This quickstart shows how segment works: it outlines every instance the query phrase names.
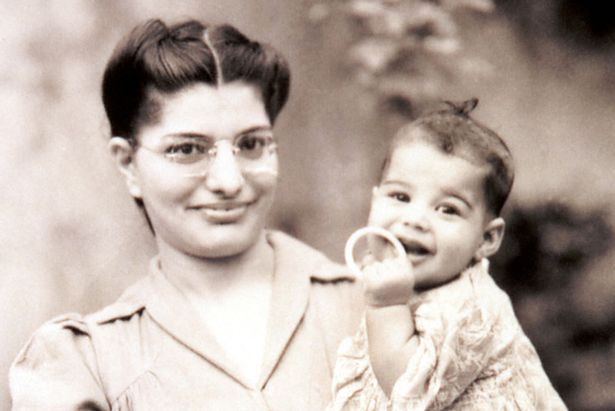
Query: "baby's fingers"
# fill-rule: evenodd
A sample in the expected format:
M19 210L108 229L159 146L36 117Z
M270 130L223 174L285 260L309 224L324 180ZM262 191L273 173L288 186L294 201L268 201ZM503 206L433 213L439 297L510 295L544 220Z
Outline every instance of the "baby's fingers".
M380 262L375 262L365 267L363 271L364 275L364 290L367 304L373 306L387 306L407 303L414 291L415 280L411 265L406 258L398 258L394 259L390 259Z
M374 256L369 253L364 256L363 257L361 261L361 269L363 270L367 267L377 262L377 261L374 257Z

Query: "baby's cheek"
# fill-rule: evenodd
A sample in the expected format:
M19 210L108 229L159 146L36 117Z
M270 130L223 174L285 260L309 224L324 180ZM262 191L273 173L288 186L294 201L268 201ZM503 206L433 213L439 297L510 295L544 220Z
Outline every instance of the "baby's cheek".
M389 225L394 221L394 217L391 209L388 209L381 204L381 202L377 200L373 200L371 205L370 212L368 218L368 226L374 226L384 228L389 228Z

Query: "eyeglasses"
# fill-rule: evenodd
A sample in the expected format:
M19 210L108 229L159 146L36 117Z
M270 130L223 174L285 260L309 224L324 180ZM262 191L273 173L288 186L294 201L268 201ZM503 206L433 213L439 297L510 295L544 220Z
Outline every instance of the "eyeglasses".
M218 155L219 145L222 141L230 142L226 139L216 140L204 136L183 135L172 137L156 148L148 147L139 143L139 147L160 156L184 171L184 177L202 177L206 176L213 159ZM231 141L231 149L239 167L243 172L257 171L262 172L267 171L268 160L277 152L277 145L271 133L261 133L257 132L241 135ZM275 174L275 170L270 172Z

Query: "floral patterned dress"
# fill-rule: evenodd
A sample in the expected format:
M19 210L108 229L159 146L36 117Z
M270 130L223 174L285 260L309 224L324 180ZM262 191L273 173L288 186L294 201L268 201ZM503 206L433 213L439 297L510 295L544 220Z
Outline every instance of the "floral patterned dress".
M365 325L364 321L356 336L343 341L339 348L333 380L334 399L329 410L362 410L366 411L397 410L566 410L565 405L551 384L543 369L536 351L518 323L508 296L497 286L488 273L488 264L486 260L465 270L456 280L443 286L417 294L410 304L414 318L418 348L409 360L405 371L395 383L389 399L380 388L369 362Z

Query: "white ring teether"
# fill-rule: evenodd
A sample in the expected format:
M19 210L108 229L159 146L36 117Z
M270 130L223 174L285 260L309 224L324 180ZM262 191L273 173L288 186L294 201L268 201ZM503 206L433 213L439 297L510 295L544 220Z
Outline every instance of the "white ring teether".
M371 234L379 235L387 240L393 245L399 256L405 255L405 249L399 240L389 231L379 227L367 226L354 231L346 242L344 253L346 264L357 277L361 277L362 273L354 259L353 251L358 240L364 236Z

